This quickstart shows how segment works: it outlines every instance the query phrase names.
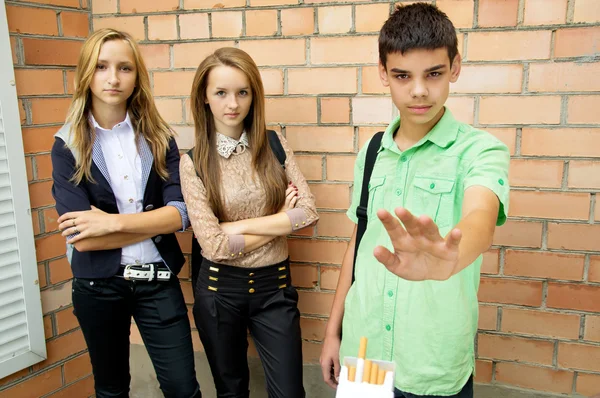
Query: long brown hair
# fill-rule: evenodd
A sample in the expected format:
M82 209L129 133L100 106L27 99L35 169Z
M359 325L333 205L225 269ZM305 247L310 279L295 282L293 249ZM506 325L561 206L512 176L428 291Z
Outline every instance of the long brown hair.
M148 72L136 42L129 34L112 29L100 29L92 34L84 43L80 53L75 75L75 90L66 121L71 123L71 134L73 134L73 149L80 155L76 157L76 168L72 179L75 184L79 184L83 180L94 181L91 175L92 155L93 143L95 139L95 130L88 119L91 108L91 93L90 86L97 66L97 62L101 47L105 42L115 40L123 40L129 44L133 52L137 74L134 91L126 102L130 113L136 141L141 134L148 143L154 157L154 168L161 178L166 180L169 176L166 164L166 155L170 139L174 136L174 132L159 114L153 99Z
M258 68L250 56L240 49L225 47L217 50L202 61L195 74L191 95L191 105L195 128L195 148L193 152L193 160L198 174L202 180L207 192L207 196L212 209L217 218L223 219L224 213L221 191L220 169L216 144L216 130L213 115L206 101L206 95L209 73L215 66L227 66L236 68L243 72L248 79L252 93L252 103L248 114L244 120L244 127L248 135L249 147L252 153L252 167L255 173L259 178L265 191L265 213L270 214L276 213L284 203L287 180L286 174L270 148L266 130L264 92L262 81Z

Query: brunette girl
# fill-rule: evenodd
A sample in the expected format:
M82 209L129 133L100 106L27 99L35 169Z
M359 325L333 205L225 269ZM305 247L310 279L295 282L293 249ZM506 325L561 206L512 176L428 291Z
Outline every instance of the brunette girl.
M166 397L188 398L201 396L195 374L190 326L184 300L177 276L185 260L173 232L187 228L188 218L179 183L179 155L172 131L158 113L152 98L148 72L135 42L128 34L110 29L102 29L92 34L83 45L76 70L75 91L66 124L58 132L52 149L53 179L53 194L59 215L59 228L67 238L69 258L74 276L72 294L74 310L88 347L93 370L97 397L128 397L130 380L129 365L129 338L133 316L155 368L160 387Z
M265 370L269 397L294 398L305 396L302 381L302 351L296 290L291 283L286 235L313 224L318 218L313 197L286 141L281 135L277 136L286 154L285 167L280 164L270 146L265 121L265 104L263 86L258 68L248 54L236 48L221 48L205 59L198 67L192 87L191 100L195 126L195 149L182 157L180 167L182 189L195 235L202 249L203 259L195 290L194 318L212 370L218 397L248 397L249 374L247 360L247 330L251 334Z

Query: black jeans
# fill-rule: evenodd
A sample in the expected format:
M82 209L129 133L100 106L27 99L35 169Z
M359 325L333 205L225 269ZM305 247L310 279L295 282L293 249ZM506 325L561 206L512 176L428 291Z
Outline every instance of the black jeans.
M204 260L196 283L195 302L193 311L195 322L209 362L219 398L249 398L249 373L247 360L248 330L253 338L265 371L267 388L269 398L302 398L306 395L303 387L302 350L299 321L301 316L297 307L298 295L291 283L288 261L272 266L252 269L226 266Z
M155 369L162 393L168 398L200 398L201 395L196 377L190 325L182 292L177 277L173 276L169 282L127 281L118 277L102 279L87 279L73 278L73 299L74 311L83 332L89 351L95 382L96 398L118 397L123 398L128 397L130 383L129 358L131 318L134 318Z
M423 396L415 395L410 393L402 392L395 388L395 398L473 398L473 376L471 376L465 385L459 393L451 396Z

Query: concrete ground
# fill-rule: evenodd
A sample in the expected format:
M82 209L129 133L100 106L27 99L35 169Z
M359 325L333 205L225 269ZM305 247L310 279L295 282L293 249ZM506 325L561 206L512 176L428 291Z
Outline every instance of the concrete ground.
M159 398L164 397L160 391L153 368L144 346L138 345L131 345L131 372L132 380L130 398ZM475 398L540 398L565 397L565 395L545 394L516 388L512 388L496 385L475 385ZM305 365L304 384L308 398L334 398L335 392L323 382L320 369L317 365ZM216 398L214 386L208 363L204 353L195 353L197 377L201 387L203 398ZM249 359L251 379L250 388L250 398L267 398L264 380L264 373L259 360L253 358Z

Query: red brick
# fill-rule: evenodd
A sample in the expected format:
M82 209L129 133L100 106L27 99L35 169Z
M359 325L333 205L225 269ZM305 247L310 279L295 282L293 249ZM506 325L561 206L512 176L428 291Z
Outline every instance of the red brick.
M171 71L167 72L154 72L154 94L158 96L161 95L189 95L190 93L195 71L178 71L174 72Z
M62 70L30 69L15 69L15 76L17 92L18 96L27 95L64 94L63 77Z
M35 157L37 175L37 179L40 180L48 179L52 177L52 165L50 155L39 155Z
M117 0L104 0L100 2L94 2L92 5L92 11L94 15L101 14L110 14L117 13Z
M489 303L498 303L513 304L531 306L539 306L542 302L542 282L536 281L528 281L509 279L492 278L482 277L478 295L479 301Z
M353 124L379 124L388 123L392 118L392 111L393 103L389 97L374 97L371 96L367 97L352 97L352 120Z
M316 266L312 265L308 265L292 264L291 269L292 284L297 287L310 288L315 288L318 284L318 270Z
M511 186L534 187L539 188L543 187L548 188L560 188L562 183L564 161L528 159L511 159L510 166L509 180Z
M71 103L71 98L32 98L31 100L32 123L36 124L63 123L66 117L67 111Z
M46 340L52 338L54 334L53 335L52 321L52 317L49 315L43 317L44 333ZM40 283L40 287L42 287L41 285Z
M479 0L478 19L478 26L483 27L517 26L519 0Z
M80 5L79 0L28 0L28 2L33 3L61 6L75 8L80 8Z
M445 13L446 13L456 28L469 28L473 26L474 0L436 0L436 6L438 7Z
M318 18L319 34L325 34L348 33L352 27L352 6L333 6L331 7L318 7Z
M509 215L514 216L520 216L557 219L586 220L589 218L590 195L586 193L550 192L522 191L512 191L510 194L510 206Z
M239 48L247 52L252 57L256 64L260 66L277 65L303 65L306 61L305 39L273 39L271 40L245 40L240 42Z
M0 379L0 386L3 387L27 376L30 374L30 369L28 366L27 368Z
M595 315L587 315L585 318L585 323L584 340L600 342L600 315L593 316Z
M19 116L21 124L25 124L27 121L26 113L25 108L25 103L23 100L19 99L18 102Z
M600 312L600 300L597 299L600 297L600 286L578 284L558 283L549 283L546 303L549 308L557 308L596 312Z
M569 167L569 171L568 186L571 188L596 188L600 187L600 178L597 173L600 171L600 162L588 161L571 161Z
M521 65L513 64L511 65L466 65L462 66L461 75L457 82L451 85L451 91L455 93L520 93L522 89L522 85L523 69Z
M552 369L515 363L498 363L496 366L496 381L502 383L506 383L512 386L534 389L540 391L546 391L566 394L572 392L574 373L570 371Z
M554 346L554 341L537 340L517 337L481 334L478 334L478 354L480 358L489 358L514 361L538 363L545 365L552 365Z
M118 17L111 17L93 18L93 29L98 30L104 28L112 28L126 32L132 35L135 40L145 40L144 16L120 16Z
M578 372L576 388L576 392L585 396L589 396L593 398L597 398L600 391L600 375L596 374L589 374Z
M58 234L53 234L42 237L37 238L35 241L36 253L37 261L43 261L51 258L58 257L64 255L66 246L65 245L65 238Z
M481 268L481 273L486 274L499 274L499 250L495 249L491 249L484 253L483 252L483 256Z
M600 96L595 96L578 95L568 97L568 103L567 122L574 124L600 124L600 119L595 112L590 112L590 109L597 109L600 105Z
M523 31L519 32L515 31L501 32L482 32L470 33L468 39L468 61L480 60L497 61L548 59L550 55L551 41L551 31L547 30L542 30L538 31Z
M589 79L589 76L600 73L600 63L578 63L562 62L558 63L541 64L533 63L530 65L528 89L533 92L550 92L573 91L600 91L600 82L595 81L598 79Z
M84 38L88 36L90 32L89 14L84 12L62 12L61 15L63 35L65 36L78 37L82 37Z
M574 280L578 281L582 280L584 267L584 255L574 254L568 254L549 252L539 252L507 250L505 254L504 275L520 276L567 280Z
M61 367L57 367L48 371L32 377L11 387L0 392L0 398L13 398L17 397L22 398L37 398L45 395L61 387L62 385L62 380Z
M350 196L349 189L349 185L345 184L332 184L320 183L318 184L310 184L311 191L314 195L319 208L336 209L347 209L350 204L349 198Z
M26 157L25 159L26 167L27 181L29 182L33 181L34 178L33 173L33 165L32 163L33 157Z
M496 228L493 241L493 245L509 246L530 247L537 248L541 247L542 231L542 224L538 222L519 221L509 220L503 226Z
M17 41L16 37L12 36L10 36L10 41L12 58L13 64L16 65L18 64L17 47Z
M600 232L600 224L593 225L585 224L574 224L548 223L548 248L558 249L579 250L597 250L598 246L597 237Z
M316 98L312 97L296 98L287 98L267 98L265 102L266 108L266 119L271 123L317 123L317 103Z
M324 337L326 324L326 320L319 318L313 318L301 317L300 321L301 327L302 339L322 341Z
M71 71L67 71L66 76L67 90L67 94L73 94L75 90L74 84L75 74L75 73L72 69Z
M597 5L597 0L576 0L574 7L574 15L573 20L575 23L584 22L600 22L600 10Z
M246 3L245 0L190 0L186 0L184 3L185 9L211 9L240 7L244 7Z
M177 26L176 15L152 15L148 17L148 40L170 40L177 39Z
M356 68L312 68L308 69L288 69L288 94L310 94L341 93L352 94L357 92L357 83L358 77Z
M315 31L314 20L314 8L289 8L281 10L281 26L282 36L310 35Z
M155 103L160 114L168 123L175 123L175 124L183 122L183 110L182 103L181 99L161 98L156 98Z
M590 259L590 264L588 272L588 280L591 282L600 282L600 257L596 256L591 256Z
M46 181L44 182L37 182L29 185L30 202L32 208L35 208L50 205L54 203L54 200L51 194L52 181Z
M355 28L356 32L376 32L380 31L383 25L390 15L389 3L382 3L380 4L356 5L355 8Z
M32 210L32 223L34 235L39 235L41 232L39 217L39 212L36 210ZM28 159L27 157L26 160Z
M321 123L349 123L350 119L350 99L345 97L332 97L330 98L321 98L321 117L320 119Z
M60 311L55 314L57 327L57 331L59 335L79 327L78 321L73 312L73 307Z
M320 285L321 289L332 290L336 289L341 270L341 267L328 267L322 266L321 268Z
M358 129L358 148L360 149L366 144L367 140L371 138L376 132L383 131L386 129L387 125L382 125L378 126L374 126L360 127Z
M303 341L302 344L303 357L304 363L309 364L318 364L320 357L322 349L322 344L307 341Z
M343 213L321 212L319 215L320 219L317 227L318 235L325 237L336 237L349 238L352 234L355 224Z
M30 38L22 38L25 64L32 65L64 65L73 66L77 64L80 49L82 45L82 41L64 40L58 40Z
M524 21L524 25L540 25L563 24L566 22L567 6L567 0L525 0Z
M299 296L298 309L304 314L329 315L331 308L333 300L334 294L330 293L325 293L304 291L300 291Z
M23 127L22 132L24 150L26 154L41 152L50 151L55 140L53 135L58 131L59 127L36 127L32 128L28 127Z
M87 353L73 359L64 364L65 380L66 383L71 383L71 382L91 374L92 370L90 359Z
M580 319L580 315L554 313L542 311L527 310L512 308L503 308L501 331L519 334L528 334L546 337L572 339L578 339L579 335Z
M557 29L555 37L555 45L554 56L558 58L563 57L595 56L600 50L600 27L585 27L583 28L575 28Z
M354 177L353 173L354 169L354 165L356 158L355 156L333 156L329 155L331 156L327 156L327 175L326 179L330 181L353 181Z
M120 13L142 13L149 12L168 11L179 10L179 0L161 0L160 2L156 2L144 0L120 0Z
M362 76L362 94L383 94L389 92L389 88L384 86L381 81L379 74L379 70L377 66L363 66L361 74Z
M317 64L356 63L358 64L378 62L378 53L377 36L354 36L350 37L342 37L312 38L310 50L311 52L311 64ZM348 51L351 47L352 51Z
M597 156L597 149L600 145L600 129L588 128L569 128L554 129L524 128L522 134L521 155L544 156L570 156L593 157Z
M296 155L295 159L302 173L307 180L321 180L322 176L322 157L314 155Z
M492 379L492 375L493 365L492 361L486 361L477 359L476 362L475 376L474 378L475 382L480 383L491 383Z
M313 241L306 239L291 239L288 241L290 258L292 261L311 262L315 262L331 264L340 264L347 246L347 242L317 240L319 241Z
M235 43L232 41L209 41L211 42L189 43L178 43L173 45L174 68L197 68L200 63L208 56L221 47L232 47ZM191 79L189 84L187 83L188 87L186 95L188 95L191 89ZM196 72L179 72L182 73L189 73L193 76Z
M56 11L51 9L44 9L28 7L23 7L10 5L6 5L6 12L9 32L57 36L58 34L58 27Z
M34 365L34 371L41 369L58 362L67 357L83 351L87 348L85 342L81 329L76 331L60 336L46 343L47 351L47 359L44 361Z
M208 13L195 13L193 14L185 14L179 15L180 39L188 39L209 38L209 26Z
M561 102L561 97L557 96L497 96L495 97L481 97L479 118L479 122L483 124L560 124Z
M558 353L558 366L564 368L587 370L598 372L600 372L600 361L597 360L600 358L600 346L574 343L569 343L559 342Z
M169 68L170 64L170 52L168 44L145 44L140 46L140 50L144 59L144 61L148 69L165 68Z
M94 394L94 380L93 376L89 376L82 380L72 384L65 388L59 391L48 396L50 398L57 398L86 397Z
M497 321L498 307L485 305L480 305L479 310L478 329L483 330L497 330Z
M57 219L59 217L55 208L51 208L43 210L42 215L44 222L45 227L44 230L45 233L57 231L58 227Z
M276 34L278 30L277 10L248 10L245 12L246 24L246 36L272 36Z
M211 14L212 18L212 37L241 37L243 27L242 20L242 11L226 11L224 12L214 12Z

